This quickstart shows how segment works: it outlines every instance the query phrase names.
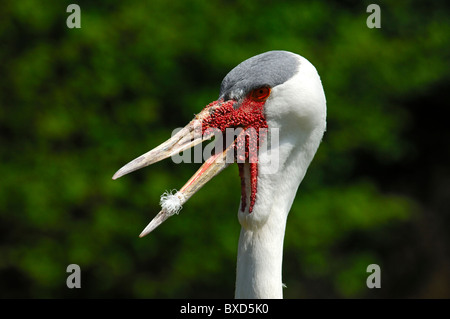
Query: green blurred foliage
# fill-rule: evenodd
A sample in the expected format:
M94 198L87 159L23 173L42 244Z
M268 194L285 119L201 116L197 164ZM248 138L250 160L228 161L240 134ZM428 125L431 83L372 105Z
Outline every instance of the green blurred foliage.
M450 30L448 3L444 1L380 1L382 29L366 28L368 1L174 1L77 1L81 8L81 29L66 28L68 1L21 0L4 2L0 8L0 143L0 297L42 298L101 297L148 298L233 297L239 223L236 218L240 193L237 167L230 167L196 194L179 214L143 240L136 237L159 209L159 196L167 189L180 188L200 164L175 165L170 159L113 182L111 177L122 165L170 137L172 130L187 123L204 106L217 98L221 78L239 62L263 51L282 49L302 54L316 66L324 84L328 107L328 127L324 140L299 190L289 217L285 239L284 266L285 298L310 297L450 297L450 240L448 235L450 183L448 133L444 114L449 90ZM367 266L373 262L382 266L382 289L370 290L366 288ZM73 262L82 267L82 289L66 288L66 267Z

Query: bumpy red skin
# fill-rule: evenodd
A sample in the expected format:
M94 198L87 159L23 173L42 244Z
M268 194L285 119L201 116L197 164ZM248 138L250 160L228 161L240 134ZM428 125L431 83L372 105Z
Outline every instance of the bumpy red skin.
M202 125L202 135L207 130L211 128L216 128L223 132L228 128L243 128L247 133L249 128L254 129L253 134L256 133L256 137L251 134L243 135L236 139L235 146L235 154L245 154L245 158L239 158L239 173L241 180L241 198L242 196L241 210L244 211L246 206L246 191L243 164L244 161L250 164L250 178L251 188L249 213L252 212L256 200L258 169L258 151L260 143L260 139L263 139L267 130L260 131L260 129L267 129L268 125L263 112L265 101L257 101L248 97L241 102L239 107L235 109L234 107L237 102L233 100L225 101L217 101L210 104L206 107L218 106L212 114L203 120Z

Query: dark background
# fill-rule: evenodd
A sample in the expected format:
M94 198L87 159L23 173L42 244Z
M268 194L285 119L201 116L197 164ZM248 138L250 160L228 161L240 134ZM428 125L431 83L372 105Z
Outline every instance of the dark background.
M233 297L239 224L237 220L240 186L237 166L230 167L200 190L185 206L181 213L141 240L137 236L159 210L159 198L163 191L181 187L201 164L175 164L169 159L115 181L110 178L121 166L167 139L175 128L183 126L207 104L217 98L221 79L238 63L254 55L274 49L288 50L303 55L317 67L327 96L328 126L321 146L297 194L286 228L283 270L285 298L450 298L450 192L449 103L450 19L448 1L377 1L381 9L381 30L366 27L368 1L160 1L77 1L81 8L81 30L66 27L68 1L2 1L0 19L0 298L198 298ZM73 262L81 267L81 289L66 288L66 267ZM373 263L381 266L381 289L366 288L367 266Z

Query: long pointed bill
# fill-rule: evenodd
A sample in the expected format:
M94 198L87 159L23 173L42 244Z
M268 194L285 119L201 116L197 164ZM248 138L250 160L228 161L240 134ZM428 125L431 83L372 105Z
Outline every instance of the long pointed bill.
M185 127L171 138L157 147L144 154L130 162L117 171L113 177L115 179L134 171L179 153L200 143L203 141L211 138L214 134L202 134L202 129L201 124L204 119L213 114L216 109L222 105L221 100L210 104L201 112ZM165 193L161 198L161 205L162 209L152 221L148 225L140 235L142 237L148 234L163 222L169 217L179 212L183 204L205 184L230 164L225 160L233 155L227 155L234 151L236 140L239 140L240 133L229 146L227 144L225 149L211 156L176 194L171 194Z
M234 147L234 143L221 153L211 156L176 194L166 194L162 196L161 203L162 209L141 233L139 237L142 237L148 234L168 218L176 213L181 209L182 205L204 185L230 164L226 162L227 153Z
M187 125L171 138L157 147L142 155L125 165L116 172L113 177L114 180L134 171L152 164L188 149L206 140L211 138L213 134L202 134L202 121L213 113L221 104L219 100L215 102L211 103L207 106Z

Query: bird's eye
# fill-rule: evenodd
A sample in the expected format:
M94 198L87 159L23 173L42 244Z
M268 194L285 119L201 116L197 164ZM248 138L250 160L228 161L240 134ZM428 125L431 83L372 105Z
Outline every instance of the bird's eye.
M258 88L251 91L250 96L251 99L259 102L264 101L269 97L271 91L269 87L260 87L262 88Z

